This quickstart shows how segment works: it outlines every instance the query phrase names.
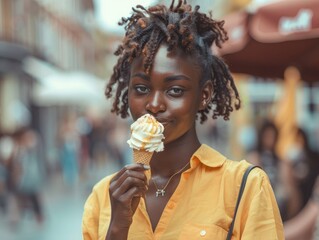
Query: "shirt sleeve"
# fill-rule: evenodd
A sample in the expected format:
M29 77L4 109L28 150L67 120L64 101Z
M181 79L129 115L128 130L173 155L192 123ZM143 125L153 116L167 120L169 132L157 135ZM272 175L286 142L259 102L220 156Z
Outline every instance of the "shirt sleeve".
M280 240L284 239L284 234L282 221L277 203L271 186L268 178L264 171L260 169L254 169L249 175L243 198L242 206L241 211L240 228L242 228L242 234L241 239L246 240L251 240L255 239L264 240Z
M95 191L93 191L88 198L84 206L84 209L82 221L82 239L85 240L94 240L98 239L98 235L99 217L99 207L97 197Z

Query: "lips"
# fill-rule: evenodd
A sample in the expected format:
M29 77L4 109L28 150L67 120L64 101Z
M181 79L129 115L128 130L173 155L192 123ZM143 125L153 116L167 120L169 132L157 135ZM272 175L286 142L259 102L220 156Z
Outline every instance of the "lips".
M151 115L159 122L165 127L171 123L172 121L170 119L163 117L154 116L153 114L149 114Z
M156 118L157 121L161 123L164 127L170 123L170 120L161 118Z

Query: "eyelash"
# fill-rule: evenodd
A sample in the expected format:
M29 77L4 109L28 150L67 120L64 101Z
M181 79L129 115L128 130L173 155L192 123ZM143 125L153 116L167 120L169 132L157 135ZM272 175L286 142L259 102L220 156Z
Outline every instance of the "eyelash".
M175 97L179 97L183 95L184 91L184 89L180 87L171 87L170 89L165 92L170 96ZM146 94L150 92L150 89L148 87L140 85L138 85L134 87L135 91L140 95ZM176 92L177 89L177 94Z
M184 89L183 89L179 87L173 87L171 88L166 92L170 95L176 97L182 96L184 92ZM177 89L178 93L175 92ZM172 91L171 95L169 92L171 92Z
M138 85L134 87L135 91L139 94L145 94L149 92L150 91L149 88L148 88L145 86ZM141 90L142 89L144 90ZM145 92L146 91L148 92Z

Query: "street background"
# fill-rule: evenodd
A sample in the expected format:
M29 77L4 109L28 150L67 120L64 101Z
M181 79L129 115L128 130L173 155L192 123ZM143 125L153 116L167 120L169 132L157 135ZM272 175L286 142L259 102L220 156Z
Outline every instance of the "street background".
M0 0L0 240L49 240L53 239L68 240L81 239L81 225L83 206L95 183L107 175L116 171L132 160L132 154L125 141L129 138L129 127L131 119L121 119L109 113L111 101L105 99L104 90L116 60L113 54L121 40L124 30L116 24L121 18L129 16L132 7L138 4L148 6L157 3L171 3L167 0L70 0L66 1L44 0ZM242 109L231 114L229 121L211 119L198 129L202 142L208 144L235 161L246 159L252 163L261 164L271 180L285 222L295 218L304 208L313 196L313 188L319 169L319 160L317 152L319 139L319 31L319 7L315 0L302 1L305 5L289 12L278 7L279 14L270 18L283 24L284 30L267 29L266 34L256 31L265 25L271 26L264 14L267 9L259 11L262 6L278 2L290 2L292 7L297 0L188 0L194 6L198 3L205 14L211 11L215 19L226 19L225 27L228 32L229 40L222 49L212 49L225 59L231 69L242 100ZM265 133L269 126L270 132Z

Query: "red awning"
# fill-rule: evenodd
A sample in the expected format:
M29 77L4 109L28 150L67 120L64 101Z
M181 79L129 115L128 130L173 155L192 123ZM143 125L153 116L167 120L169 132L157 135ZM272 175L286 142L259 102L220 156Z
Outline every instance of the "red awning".
M231 71L235 73L243 73L268 78L282 78L286 68L290 66L294 66L298 68L304 81L319 81L319 0L282 0L259 7L253 14L246 11L242 11L231 14L225 17L225 28L229 36L229 40L223 45L222 49L214 49L226 62L229 66Z

